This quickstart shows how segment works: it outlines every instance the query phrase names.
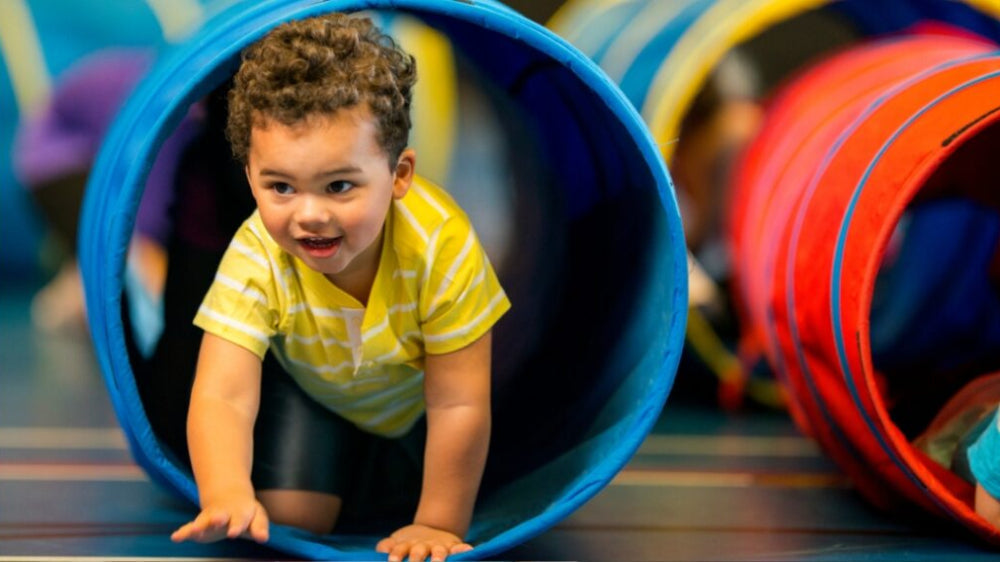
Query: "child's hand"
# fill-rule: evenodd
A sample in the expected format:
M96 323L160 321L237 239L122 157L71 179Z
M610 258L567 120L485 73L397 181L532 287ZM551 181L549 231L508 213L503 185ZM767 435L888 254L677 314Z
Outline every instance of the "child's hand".
M975 495L975 511L995 527L1000 528L1000 502L984 489L981 484L977 484Z
M400 528L389 537L382 540L375 546L378 552L389 554L388 558L389 562L401 562L409 555L409 562L422 562L430 555L432 562L443 562L449 555L468 551L472 549L471 545L462 541L459 537L449 532L415 524Z
M204 543L242 536L248 536L259 543L267 542L269 522L267 514L263 506L252 496L248 498L237 497L227 498L206 504L195 519L177 529L170 537L175 543L189 540Z

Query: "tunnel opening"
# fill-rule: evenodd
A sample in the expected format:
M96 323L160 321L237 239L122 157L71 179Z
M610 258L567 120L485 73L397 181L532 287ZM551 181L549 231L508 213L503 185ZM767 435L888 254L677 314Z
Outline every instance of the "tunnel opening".
M659 413L672 384L683 330L686 281L682 239L669 179L637 115L587 62L501 7L413 3L381 17L414 17L447 37L454 57L456 122L450 157L431 177L450 190L472 219L514 306L494 329L494 428L483 486L468 538L487 554L543 531L599 490L627 461ZM163 61L122 112L91 180L83 230L92 248L83 253L94 331L116 408L138 460L156 480L190 499L195 492L183 454L184 393L193 374L200 334L190 320L232 231L253 208L242 171L231 159L223 136L224 92L237 64L239 47L280 21L332 9L309 4L293 9L274 4L274 11L230 15L235 25L223 26ZM144 351L134 338L146 326L131 297L125 257L144 176L163 141L193 111L202 111L201 135L189 145L180 163L182 178L170 210L175 228L167 248L168 264L158 339ZM371 550L375 535L312 535L278 529L277 544L306 556L337 557L344 551ZM119 269L98 266L96 258L117 261Z

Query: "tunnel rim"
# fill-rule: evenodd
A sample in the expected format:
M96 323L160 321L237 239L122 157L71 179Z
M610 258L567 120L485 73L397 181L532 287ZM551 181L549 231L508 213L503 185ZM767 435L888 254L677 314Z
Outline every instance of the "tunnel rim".
M588 59L563 40L503 6L492 2L374 1L332 1L326 2L273 0L250 7L235 6L220 13L191 38L163 58L135 90L112 127L94 169L85 201L80 253L84 274L91 328L105 380L112 392L113 404L133 450L140 452L140 462L151 476L187 500L197 501L193 480L164 455L138 399L120 314L127 246L151 157L181 118L199 90L237 57L240 50L278 23L333 11L386 10L438 15L478 25L522 43L555 59L575 74L581 85L597 95L625 128L648 169L667 219L673 254L683 256L684 246L678 211L667 169L640 117L613 83ZM486 556L541 533L591 498L604 485L589 485L555 507L476 546L474 554ZM274 546L310 556L338 557L344 553L301 538L291 529L288 533L274 532ZM591 482L606 484L637 449L642 439L636 439L615 458L609 457L590 469ZM683 260L676 259L673 270L675 316L686 310L686 273ZM657 377L673 378L680 352L663 360ZM684 319L672 323L669 335L676 348L683 341ZM645 403L663 406L671 385L663 384L659 396L646 396ZM167 95L172 96L165 109L150 122L149 111ZM645 436L656 418L650 415L633 434ZM115 182L118 190L105 188ZM118 245L107 252L109 243ZM201 70L192 75L186 70Z

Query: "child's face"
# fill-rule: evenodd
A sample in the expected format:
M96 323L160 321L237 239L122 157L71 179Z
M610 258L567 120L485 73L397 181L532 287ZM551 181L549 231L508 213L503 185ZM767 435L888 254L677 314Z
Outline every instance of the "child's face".
M246 173L264 225L273 239L285 250L342 287L374 279L380 255L382 230L392 198L403 198L411 183L415 156L411 150L404 151L396 165L390 168L385 153L376 141L376 124L366 106L358 106L327 115L315 115L291 126L267 119L252 128Z

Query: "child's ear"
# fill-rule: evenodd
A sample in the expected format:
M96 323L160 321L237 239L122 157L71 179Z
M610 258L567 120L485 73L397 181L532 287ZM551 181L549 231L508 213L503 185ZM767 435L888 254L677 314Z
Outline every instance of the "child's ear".
M394 170L393 197L400 200L408 191L412 183L415 173L415 164L416 154L413 149L409 148L403 150L398 159Z

